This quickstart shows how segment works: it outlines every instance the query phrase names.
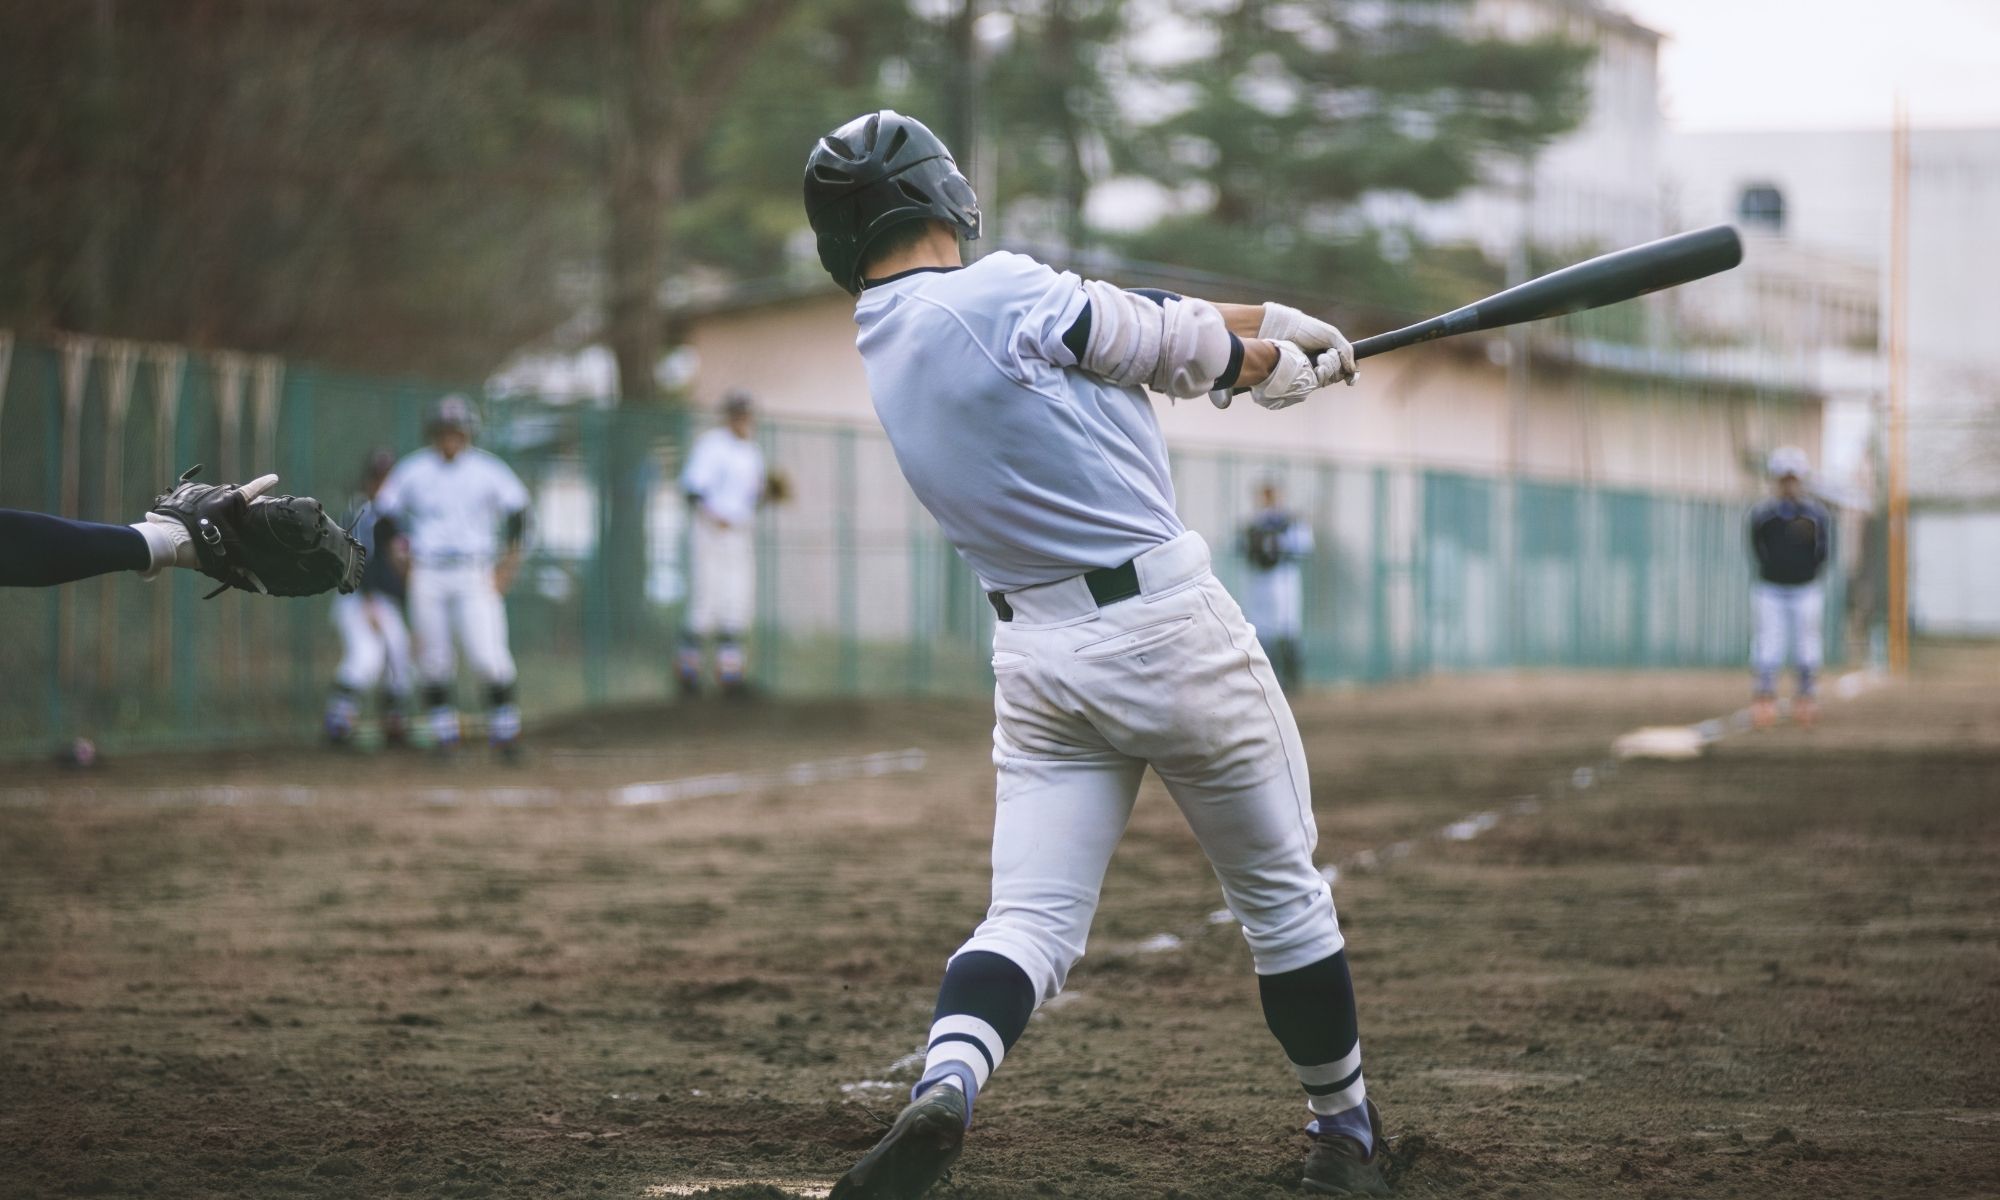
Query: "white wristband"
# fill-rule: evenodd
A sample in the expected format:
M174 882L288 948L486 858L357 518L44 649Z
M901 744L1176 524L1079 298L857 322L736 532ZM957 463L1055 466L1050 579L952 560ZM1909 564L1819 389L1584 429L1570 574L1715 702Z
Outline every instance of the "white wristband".
M178 544L166 527L148 520L130 525L146 540L150 560L148 568L140 576L149 581L157 577L164 568L176 565Z

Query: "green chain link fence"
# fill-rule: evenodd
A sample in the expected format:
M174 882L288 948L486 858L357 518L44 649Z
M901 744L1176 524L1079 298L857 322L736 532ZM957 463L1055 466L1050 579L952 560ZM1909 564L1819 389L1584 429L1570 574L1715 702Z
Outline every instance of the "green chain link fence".
M1178 450L1173 467L1184 518L1215 546L1219 575L1236 588L1245 569L1234 543L1258 482L1273 479L1316 530L1317 551L1305 567L1305 671L1313 682L1364 681L1513 666L1676 667L1742 663L1750 634L1742 521L1748 503L1374 463ZM279 471L284 491L317 495L341 512L371 448L414 449L436 385L355 378L269 360L80 340L13 342L0 400L0 505L127 523L187 464L205 463L210 480ZM123 746L311 737L339 654L326 598L276 601L232 592L204 602L205 578L178 570L149 585L128 573L45 590L1 589L0 753L42 752L75 735ZM993 615L976 583L903 484L885 438L875 427L766 421L758 432L770 463L790 476L792 498L761 516L753 676L764 690L793 695L974 695L990 688L987 650ZM683 593L683 508L676 485L681 450L700 427L684 412L489 399L479 441L517 469L534 494L529 554L507 604L525 711L533 718L589 706L667 697ZM1828 652L1841 649L1842 571L1830 571Z

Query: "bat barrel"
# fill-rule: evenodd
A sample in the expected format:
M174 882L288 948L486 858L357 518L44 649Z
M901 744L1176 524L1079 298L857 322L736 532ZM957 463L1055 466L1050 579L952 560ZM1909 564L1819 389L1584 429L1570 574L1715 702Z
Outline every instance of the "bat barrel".
M1594 258L1544 275L1440 316L1354 342L1357 359L1456 334L1506 326L1601 307L1732 269L1742 261L1742 242L1733 226L1721 225L1668 237Z

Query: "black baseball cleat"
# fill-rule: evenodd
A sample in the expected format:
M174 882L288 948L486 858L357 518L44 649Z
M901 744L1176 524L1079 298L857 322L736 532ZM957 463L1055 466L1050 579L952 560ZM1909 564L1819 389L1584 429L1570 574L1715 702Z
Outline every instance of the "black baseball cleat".
M957 1087L942 1083L931 1088L902 1111L886 1135L833 1186L828 1200L919 1200L943 1174L962 1151L967 1111L965 1094Z
M1304 1191L1311 1194L1337 1196L1388 1196L1391 1191L1385 1172L1390 1162L1380 1116L1374 1102L1365 1101L1371 1132L1372 1147L1365 1155L1359 1142L1340 1133L1310 1134L1312 1143L1306 1159L1302 1184Z

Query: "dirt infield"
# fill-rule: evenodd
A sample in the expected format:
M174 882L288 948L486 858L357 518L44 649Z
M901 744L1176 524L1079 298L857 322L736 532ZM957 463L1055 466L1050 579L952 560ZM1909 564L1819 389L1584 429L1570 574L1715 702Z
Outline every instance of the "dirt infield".
M975 705L777 706L609 714L540 733L534 760L517 770L480 762L237 755L119 760L87 775L8 769L0 785L0 1196L639 1196L685 1193L723 1180L825 1186L877 1133L910 1077L943 958L979 917L991 794L984 715ZM1606 747L1634 727L1728 711L1742 682L1726 675L1579 676L1437 682L1313 698L1300 705L1322 828L1322 861L1345 866L1336 887L1362 1005L1371 1088L1395 1133L1401 1195L1420 1197L1859 1197L2000 1195L2000 696L1990 678L1882 688L1831 706L1821 729L1726 738L1701 760L1605 769ZM1149 782L1107 886L1090 953L981 1099L979 1126L942 1197L1277 1197L1295 1195L1303 1115L1296 1085L1261 1025L1247 953L1197 849L1165 795ZM740 1182L726 1194L793 1194Z

